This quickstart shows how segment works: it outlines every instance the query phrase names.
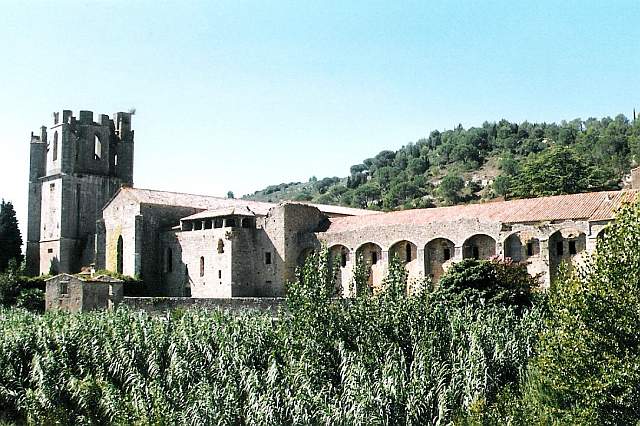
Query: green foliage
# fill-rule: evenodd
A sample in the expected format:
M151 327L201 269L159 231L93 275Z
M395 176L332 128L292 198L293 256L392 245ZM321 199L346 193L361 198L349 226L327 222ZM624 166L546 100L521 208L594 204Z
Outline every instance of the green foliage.
M513 196L526 198L575 193L588 191L594 188L590 179L592 171L589 165L573 148L564 146L556 146L539 154L530 156L523 164L520 173L512 191Z
M539 279L528 274L526 265L513 263L509 261L465 259L452 265L441 278L433 296L445 303L461 307L466 305L485 306L491 305L508 306L521 310L532 306L535 297L534 292L539 286Z
M37 311L44 311L44 293L46 276L34 277L30 277L24 276L24 271L18 267L14 258L9 263L6 272L0 274L0 306L16 306Z
M12 259L19 263L21 262L22 258L21 245L22 247L22 239L17 220L15 211L11 202L5 202L3 199L0 204L0 272L4 272Z
M312 255L288 289L287 311L274 318L257 314L233 315L222 312L189 309L159 318L123 309L114 312L81 314L47 313L38 317L20 310L0 310L0 412L16 420L33 423L206 424L445 424L455 421L491 420L501 424L514 418L518 408L508 402L519 401L518 387L540 329L541 311L535 308L519 313L508 306L459 308L436 302L428 292L409 295L406 290L406 273L401 263L394 260L382 292L375 296L364 295L348 300L336 299L333 275L326 250Z
M640 119L632 123L623 114L613 118L564 121L557 123L512 123L506 120L483 123L481 127L465 129L461 126L445 131L432 131L428 137L406 145L395 151L386 150L351 167L346 178L311 179L308 183L293 183L274 185L245 198L267 201L291 199L387 210L430 206L434 195L439 195L439 205L471 201L491 196L526 197L619 188L619 183L632 165L640 161ZM463 192L440 187L452 183L442 177L453 174L469 183L474 174L494 178L493 191L486 191L480 186L467 185ZM500 171L497 177L496 163Z
M458 202L461 197L460 193L464 187L465 183L461 176L451 173L443 178L438 188L438 195L443 199L446 204L454 204Z
M584 268L570 274L566 269L554 283L550 296L548 321L540 343L539 354L531 364L526 399L532 413L547 423L555 422L565 424L637 424L640 420L640 330L637 325L640 311L640 203L622 207L615 222L606 228L606 237L598 242L595 258Z

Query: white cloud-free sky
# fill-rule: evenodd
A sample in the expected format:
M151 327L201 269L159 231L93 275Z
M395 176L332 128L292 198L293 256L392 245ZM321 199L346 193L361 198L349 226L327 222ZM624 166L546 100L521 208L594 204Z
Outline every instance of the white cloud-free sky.
M136 132L135 186L224 196L229 189L239 196L276 183L347 174L350 166L385 149L394 149L427 135L431 130L474 125L500 119L546 121L632 113L640 104L640 1L482 1L266 1L59 1L3 2L0 14L0 144L0 196L15 203L24 237L26 227L29 135L51 119L52 111L67 109L110 113L136 108L133 126Z

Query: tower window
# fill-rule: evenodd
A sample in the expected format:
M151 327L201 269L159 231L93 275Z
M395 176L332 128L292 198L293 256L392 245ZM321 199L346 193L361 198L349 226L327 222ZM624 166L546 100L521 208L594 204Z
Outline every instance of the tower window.
M219 279L223 278L222 277L222 271L220 270L219 269L218 274Z
M572 240L573 241L569 241L569 254L573 255L577 254L576 241Z
M266 265L270 265L272 262L271 252L265 252L265 263Z
M202 277L204 276L205 266L205 261L204 257L200 257L200 277Z
M53 143L53 150L52 157L53 161L56 161L58 157L58 132L56 131L54 132Z
M173 256L172 251L169 247L166 252L165 269L168 273L172 272L173 260Z
M99 135L95 135L94 140L94 159L96 160L100 160L102 156L102 147L101 142L98 136Z

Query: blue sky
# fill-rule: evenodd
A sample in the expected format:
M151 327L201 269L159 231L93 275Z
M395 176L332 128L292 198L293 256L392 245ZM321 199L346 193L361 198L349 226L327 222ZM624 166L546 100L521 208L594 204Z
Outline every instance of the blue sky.
M525 2L509 1L331 2L251 2L67 1L48 2L5 2L0 17L0 115L1 119L0 196L15 203L24 233L27 194L29 134L50 121L52 111L66 109L110 113L136 108L133 126L136 132L135 186L222 196L230 189L238 196L281 182L307 180L311 176L345 176L350 166L385 149L394 149L427 135L433 129L480 125L486 120L543 121L632 114L633 106L640 110L640 1L551 1Z

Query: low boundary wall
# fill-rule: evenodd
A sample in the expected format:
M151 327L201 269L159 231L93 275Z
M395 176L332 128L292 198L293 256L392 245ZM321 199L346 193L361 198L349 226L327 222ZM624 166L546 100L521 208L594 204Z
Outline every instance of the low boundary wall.
M275 314L280 307L284 307L285 298L229 298L225 299L221 298L201 298L179 297L124 297L120 304L135 310L143 310L149 313L156 314L162 314L174 309L179 308L183 309L190 308L221 309L236 313L249 312L261 312Z

